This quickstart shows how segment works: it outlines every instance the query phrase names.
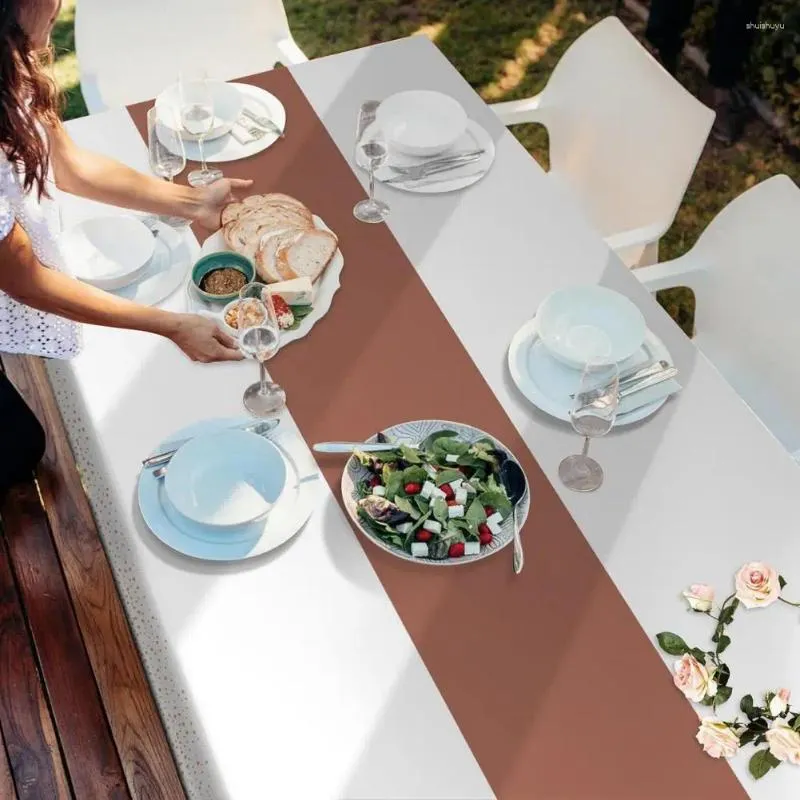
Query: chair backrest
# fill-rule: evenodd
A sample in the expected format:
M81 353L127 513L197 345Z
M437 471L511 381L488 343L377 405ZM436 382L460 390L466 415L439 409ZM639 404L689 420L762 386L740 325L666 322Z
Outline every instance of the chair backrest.
M205 67L210 77L227 80L271 69L278 57L274 43L290 35L282 0L78 0L75 25L76 51L80 69L82 90L89 110L95 112L152 98L176 78L181 69Z
M561 57L541 95L540 107L548 122L551 170L568 184L602 234L606 236L663 221L668 226L674 218L713 123L714 113L698 101L664 70L616 17L607 17L580 36Z
M748 404L791 452L800 448L800 255L800 190L787 175L777 175L748 190L723 209L706 229L688 255L702 269L693 285L697 303L696 337L698 345Z

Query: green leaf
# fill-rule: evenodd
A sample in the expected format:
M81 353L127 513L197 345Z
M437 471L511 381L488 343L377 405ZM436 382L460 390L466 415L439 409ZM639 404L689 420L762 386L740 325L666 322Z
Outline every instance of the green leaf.
M448 507L446 502L440 498L436 498L433 503L432 506L433 515L439 522L446 523L448 519Z
M757 732L750 729L746 729L744 733L741 734L739 738L740 746L744 746L754 741L758 736Z
M395 470L386 471L386 467L384 467L384 480L386 492L386 498L393 501L396 500L398 494L402 492L404 483L402 472Z
M741 698L740 704L740 708L742 712L748 716L748 718L753 718L754 708L753 697L749 693Z
M771 755L768 749L756 751L749 761L749 770L752 776L757 780L765 776L774 765L768 757Z
M442 430L434 432L424 439L420 444L420 450L425 451L432 450L436 441L443 437L457 437L458 434L454 431L444 429Z
M800 731L800 714L796 715L792 723L791 722L791 727L796 731Z
M719 665L718 669L714 672L714 679L719 686L727 686L731 674L728 665L723 663Z
M730 645L731 641L730 637L726 635L721 635L718 640L717 644L716 653L721 654Z
M457 438L457 435L445 436L438 438L434 441L432 449L435 454L444 456L449 455L463 456L469 451L469 444Z
M511 514L513 507L506 495L504 489L492 488L487 488L487 490L480 493L477 497L478 501L483 505L493 507L502 514L504 518Z
M486 515L482 504L475 498L468 506L465 513L465 519L470 523L476 526L486 521Z
M441 486L456 480L463 479L463 475L459 470L453 469L444 469L436 475L436 486Z
M417 520L421 515L419 511L412 501L406 497L400 496L398 495L394 501L398 508L411 516L413 520Z
M706 653L699 648L693 648L689 651L693 657L702 664L706 664Z
M702 705L707 706L711 706L715 704L715 698L713 697L705 696L701 702Z
M721 610L719 617L719 627L729 624L733 621L734 613L738 605L738 600L734 599L731 603Z
M784 578L783 576L779 575L778 577L780 589L782 590L787 584L787 582Z
M399 449L402 458L410 464L421 464L421 458L418 450L402 443Z
M660 632L656 638L661 649L671 655L679 656L688 652L689 648L683 639L675 634L670 632Z
M427 514L430 510L430 505L429 501L422 497L422 496L418 494L413 496L413 501L416 505L419 510L422 514Z
M717 692L714 698L713 697L715 707L726 702L731 696L732 692L732 688L728 686L718 686Z
M422 466L416 465L411 465L403 470L401 474L403 487L404 486L409 483L417 483L421 485L428 479L428 475L426 471Z

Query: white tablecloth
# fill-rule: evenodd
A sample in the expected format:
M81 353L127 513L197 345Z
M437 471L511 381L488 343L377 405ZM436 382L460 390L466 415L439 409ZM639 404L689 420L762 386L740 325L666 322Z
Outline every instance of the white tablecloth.
M800 470L738 397L610 251L578 211L431 44L420 37L334 56L292 68L292 73L346 158L350 158L359 103L408 88L434 88L454 95L495 138L498 158L486 179L463 193L422 197L379 188L393 209L388 224L490 386L530 447L648 635L672 627L703 643L709 634L707 621L684 614L677 595L688 582L709 581L725 593L740 563L761 558L777 566L800 589L800 515L795 500L800 484ZM213 800L357 798L372 799L491 798L491 789L327 486L321 486L321 507L303 534L284 550L251 564L208 566L179 557L154 540L137 515L134 497L139 461L149 448L189 421L239 414L242 388L254 378L254 364L203 366L190 363L169 343L143 334L88 328L84 353L72 363L50 365L53 381L143 656L191 797ZM602 492L584 496L561 489L556 472L561 457L576 450L577 438L568 427L536 412L513 388L504 362L508 342L546 294L563 285L601 282L631 297L672 352L685 388L656 417L592 444L607 473ZM729 657L737 689L763 690L792 685L800 694L800 635L796 613L780 607L772 612L739 615ZM126 111L120 110L71 122L68 130L78 142L146 170L146 149ZM731 763L751 796L760 800L798 797L800 770L785 766L757 785L746 774L746 757ZM437 742L436 757L407 762L397 750L420 736ZM490 326L476 325L474 310L487 296L502 298L503 311ZM92 212L93 203L67 201L65 223ZM185 300L179 292L164 306L182 310Z

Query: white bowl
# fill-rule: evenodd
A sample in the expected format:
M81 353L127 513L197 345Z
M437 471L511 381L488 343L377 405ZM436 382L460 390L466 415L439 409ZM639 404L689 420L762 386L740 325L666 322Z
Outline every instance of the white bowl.
M265 518L282 493L286 483L286 464L278 448L266 438L242 430L231 430L197 437L180 448L171 460L165 476L165 491L170 502L181 515L200 524L213 527L234 528Z
M457 101L445 94L426 90L413 90L394 94L380 104L376 114L376 121L391 148L413 156L427 156L436 154L451 148L466 130L467 114Z
M242 95L236 86L222 81L208 79L207 84L211 92L215 118L210 132L205 136L205 141L219 138L229 133L241 113L244 103ZM158 120L168 128L179 131L182 138L187 141L197 141L199 137L185 130L182 125L180 115L182 99L179 83L173 83L156 98L155 105L158 111ZM188 86L188 93L191 98L192 86L191 82Z
M543 301L537 312L537 325L542 342L553 357L571 367L581 370L589 360L607 364L618 363L632 356L642 345L646 332L646 324L642 313L629 299L620 294L602 286L578 286L555 291Z
M64 233L59 239L59 246L70 272L80 280L105 290L119 289L136 281L146 269L155 251L155 241L152 233L142 222L133 216L115 215L85 220Z

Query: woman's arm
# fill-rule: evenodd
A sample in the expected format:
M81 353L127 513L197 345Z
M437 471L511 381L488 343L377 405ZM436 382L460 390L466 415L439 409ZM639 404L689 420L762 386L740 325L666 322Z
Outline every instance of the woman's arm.
M216 230L220 225L220 214L224 205L235 200L234 190L249 188L253 182L236 179L222 179L207 187L189 187L167 182L152 176L143 174L112 159L80 148L71 139L62 125L47 129L51 147L51 157L56 185L63 191L112 205L158 214L179 216L198 222L210 230Z
M164 336L172 341L194 360L204 362L227 360L240 360L242 356L233 339L222 331L213 320L194 315L173 313L142 305L116 297L42 265L35 256L28 236L18 224L14 224L9 234L0 241L0 289L14 299L31 307L79 322L148 332Z

